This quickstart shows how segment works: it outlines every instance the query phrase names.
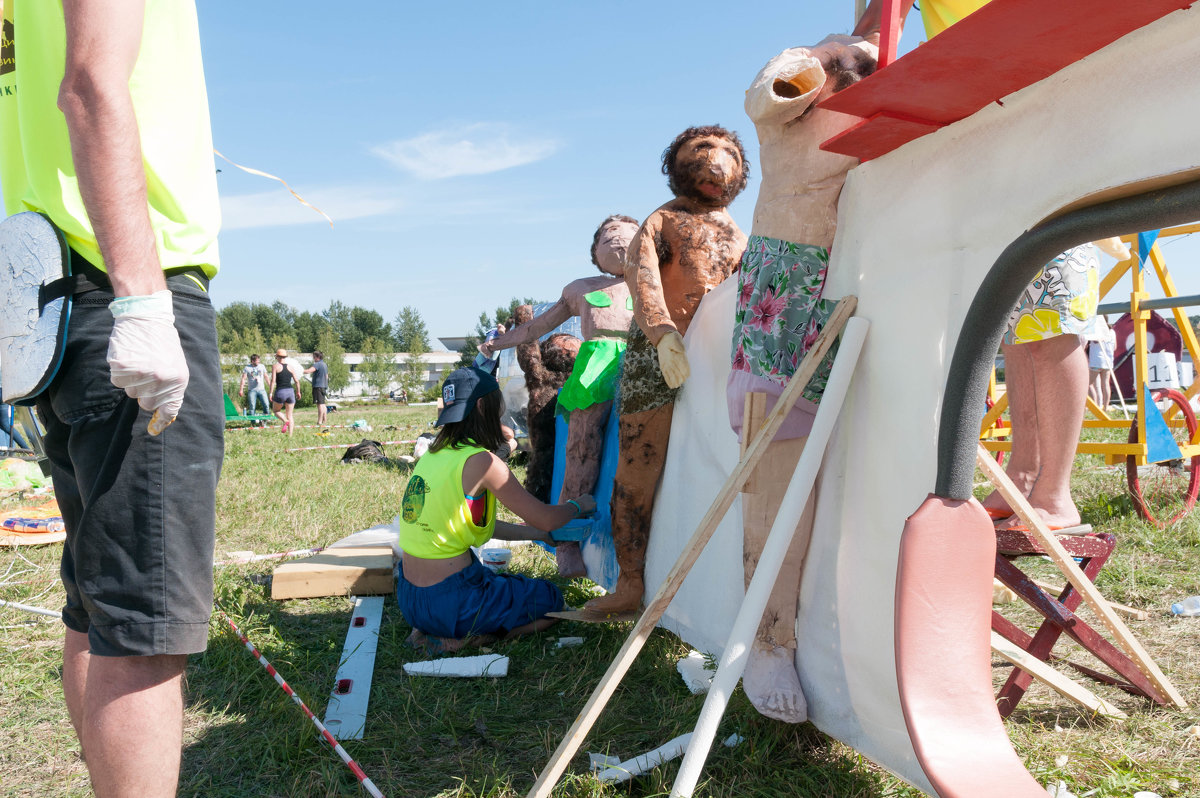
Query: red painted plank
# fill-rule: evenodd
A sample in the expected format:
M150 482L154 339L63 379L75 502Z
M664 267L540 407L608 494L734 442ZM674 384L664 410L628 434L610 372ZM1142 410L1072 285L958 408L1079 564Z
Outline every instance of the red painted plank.
M822 108L859 116L870 121L822 145L822 149L854 155L867 161L924 134L915 126L899 127L891 121L894 117L921 120L931 124L946 125L967 117L983 107L1055 73L1129 33L1179 9L1190 8L1192 0L1009 0L995 0L887 67L821 102ZM914 13L909 24L919 24Z
M882 112L836 135L822 144L821 149L835 153L857 157L863 162L880 156L910 141L939 129L943 124Z

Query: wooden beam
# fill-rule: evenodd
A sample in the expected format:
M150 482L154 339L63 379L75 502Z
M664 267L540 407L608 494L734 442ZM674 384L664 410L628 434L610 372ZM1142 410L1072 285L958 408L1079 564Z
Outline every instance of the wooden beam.
M991 648L994 653L1076 703L1095 713L1114 720L1123 720L1128 716L1118 708L1097 696L1076 682L1059 673L1047 664L1012 643L996 632L991 631Z

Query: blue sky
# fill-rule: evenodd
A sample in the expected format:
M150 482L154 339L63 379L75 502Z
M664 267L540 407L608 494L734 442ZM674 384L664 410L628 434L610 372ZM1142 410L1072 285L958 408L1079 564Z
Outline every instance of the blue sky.
M659 169L660 153L688 125L718 123L739 131L755 169L750 184L730 210L748 232L758 184L756 136L741 106L745 89L765 61L786 47L810 44L853 27L853 0L783 4L762 2L438 3L358 2L354 3L204 1L198 3L216 149L232 160L279 176L334 219L333 227L276 183L218 162L224 219L221 274L212 286L215 304L282 300L300 310L320 311L336 300L377 310L390 322L404 305L417 306L435 337L466 334L479 316L515 296L554 299L567 281L595 272L587 256L594 228L610 212L642 218L671 197ZM924 34L915 16L900 49L914 47Z

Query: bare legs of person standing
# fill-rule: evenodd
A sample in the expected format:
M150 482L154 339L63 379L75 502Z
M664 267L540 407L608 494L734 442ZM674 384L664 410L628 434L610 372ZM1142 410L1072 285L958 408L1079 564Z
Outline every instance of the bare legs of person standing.
M1080 524L1080 515L1070 495L1070 475L1084 414L1088 383L1088 363L1079 335L1066 334L1035 342L1002 346L1012 426L1012 449L1006 472L1017 488L1023 492L1048 525L1056 528ZM985 507L1012 511L998 492L993 491L983 502ZM1001 527L1021 523L1014 518L1002 523Z

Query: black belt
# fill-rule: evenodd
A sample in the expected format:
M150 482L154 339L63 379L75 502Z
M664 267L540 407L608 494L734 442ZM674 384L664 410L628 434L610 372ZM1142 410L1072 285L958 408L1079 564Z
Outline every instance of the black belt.
M39 288L39 314L48 303L63 297L98 290L111 292L113 290L107 274L72 252L72 267L80 266L76 272L45 284ZM202 290L208 292L209 278L199 266L184 266L163 270L165 280L178 276L186 276L195 281Z

